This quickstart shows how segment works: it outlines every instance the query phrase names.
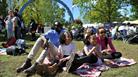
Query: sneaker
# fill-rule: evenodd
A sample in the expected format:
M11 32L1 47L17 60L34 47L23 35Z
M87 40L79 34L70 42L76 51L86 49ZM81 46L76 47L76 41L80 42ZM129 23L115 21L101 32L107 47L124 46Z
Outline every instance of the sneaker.
M62 71L66 71L67 68L65 67L61 68L64 70Z
M69 56L72 56L70 58L66 63L66 70L64 71L69 72L70 68L71 67L74 60L75 54L76 53L73 53Z
M17 68L16 71L18 73L19 73L25 70L26 69L27 69L32 66L31 61L31 59L26 59L26 60L23 64L23 65Z
M36 63L35 63L30 67L29 68L24 70L23 72L29 75L32 75L36 73L36 69L38 65L37 61Z

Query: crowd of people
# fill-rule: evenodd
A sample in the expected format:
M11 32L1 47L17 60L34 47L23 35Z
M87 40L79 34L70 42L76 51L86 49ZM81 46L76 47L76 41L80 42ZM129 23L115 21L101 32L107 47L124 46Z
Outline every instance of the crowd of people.
M126 23L128 24L123 23L121 24L117 24L111 23L113 24L107 24L109 25L105 24L104 25L106 32L106 36L109 37L110 37L114 40L123 40L123 42L127 42L127 40L129 44L130 42L128 41L131 41L131 43L138 43L138 41L135 39L138 39L138 27L136 24ZM83 40L84 36L83 35L84 32L88 29L92 30L94 33L97 33L98 27L101 25L96 26L92 25L94 26L84 27L82 27L78 29L73 26L71 31L73 35L74 39L79 40ZM137 36L135 36L136 34Z
M137 33L137 29L138 29L137 25L132 24L128 23L123 25L112 27L111 31L112 39L122 39L124 41L125 39L126 41L129 36L134 34Z
M40 33L44 33L44 29L42 24L40 24L36 23L36 22L33 18L31 19L29 24L28 27L26 27L23 19L22 16L21 17L18 13L18 9L14 9L16 10L10 10L8 11L8 15L5 17L4 18L1 14L0 17L0 32L4 34L6 36L2 37L6 40L6 43L4 43L1 45L5 48L7 48L15 44L18 39L25 39L26 33L29 33L30 31L31 36L30 40L35 41L37 39L36 36L36 32Z
M117 29L122 33L120 33L123 40L125 37L127 32L129 33L129 30L127 31L119 27L118 29L117 27L111 28L112 30L107 30L103 25L98 27L98 29L92 28L85 28L87 29L82 28L76 33L84 32L80 35L83 41L84 45L81 51L79 52L77 52L75 43L73 42L74 38L78 38L79 35L75 36L75 32L73 32L74 30L69 31L63 28L63 25L59 22L55 22L50 30L43 34L37 39L35 34L37 30L37 28L36 23L34 19L31 19L30 25L30 29L32 38L31 39L36 41L29 53L25 61L21 66L16 69L17 73L19 73L23 72L27 74L27 76L30 76L38 72L39 70L39 74L44 75L47 73L55 74L59 71L73 72L74 71L80 66L84 63L95 64L99 64L107 63L104 61L108 61L105 59L108 59L109 62L113 62L109 60L118 59L123 55L120 52L116 51L116 50L112 42L112 39L115 39L117 30ZM22 32L24 32L25 31L20 30L24 28L23 21L19 14L18 15L18 10L14 11L10 10L9 12L8 10L8 16L3 20L2 16L1 18L0 16L0 26L5 24L6 31L8 41L7 42L2 44L2 46L6 48L12 45L14 45L17 39L20 39L24 37ZM40 55L34 63L32 65L32 61L41 48L42 48L41 54ZM109 31L113 35L109 35ZM1 30L3 28L1 27L0 27ZM133 27L134 31L137 31L134 29Z
M18 14L18 9L14 9L16 10L9 10L7 14L8 14L8 15L4 17L5 16L0 15L0 34L4 35L2 37L2 39L6 42L4 42L1 44L3 48L7 49L6 50L6 54L11 55L20 55L24 53L28 53L24 50L27 48L26 43L26 35L29 34L31 35L31 38L28 38L32 41L36 41L37 38L36 33L42 34L43 32L44 34L44 29L42 24L35 23L37 22L32 18L30 20L30 24L29 22L28 26L26 26L24 21L21 15Z

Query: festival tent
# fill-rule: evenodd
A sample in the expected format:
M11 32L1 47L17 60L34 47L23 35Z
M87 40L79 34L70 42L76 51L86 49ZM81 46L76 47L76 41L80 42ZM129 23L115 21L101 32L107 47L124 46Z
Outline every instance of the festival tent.
M128 24L126 23L131 23L133 21L124 21L123 23Z
M138 24L138 20L133 20L135 21L131 21L131 24Z
M83 24L83 27L86 28L91 27L98 28L99 24Z
M138 24L138 20L133 20L135 21L125 21L122 23L128 24L126 23L134 24Z

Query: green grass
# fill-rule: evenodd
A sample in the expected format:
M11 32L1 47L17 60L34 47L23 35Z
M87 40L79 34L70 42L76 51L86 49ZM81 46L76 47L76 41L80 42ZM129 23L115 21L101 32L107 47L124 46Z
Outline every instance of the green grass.
M25 77L25 74L21 73L22 74L17 74L16 72L16 68L20 66L24 61L25 60L27 55L24 55L20 56L0 56L0 77ZM137 74L138 68L138 64L135 64L135 65L127 67L117 68L112 68L107 71L103 72L100 77L138 77L138 72ZM137 63L138 61L138 45L135 45L125 44L121 41L113 41L114 44L117 50L118 51L122 53L124 57L129 58L133 58ZM80 77L72 74L70 74L62 73L57 77ZM80 40L78 43L78 41L76 42L75 40L77 47L77 49L78 51L82 49L83 48L83 44ZM29 41L27 41L27 45L29 46L29 49L27 49L27 52L29 52L34 43L35 42ZM40 52L39 52L35 58L37 58L39 56ZM39 77L38 75L34 75L33 77ZM1 45L1 40L0 43Z

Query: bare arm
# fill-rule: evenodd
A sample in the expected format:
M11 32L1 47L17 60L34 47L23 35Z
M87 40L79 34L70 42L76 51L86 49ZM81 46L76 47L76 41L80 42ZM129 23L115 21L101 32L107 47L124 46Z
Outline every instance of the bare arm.
M111 38L109 38L108 41L110 49L109 51L112 52L116 52L116 50L112 42Z
M16 17L13 21L13 30L14 32L17 25L17 19Z
M93 53L96 49L96 47L92 47L90 50L86 47L84 47L84 51L87 56L92 54L92 51Z

